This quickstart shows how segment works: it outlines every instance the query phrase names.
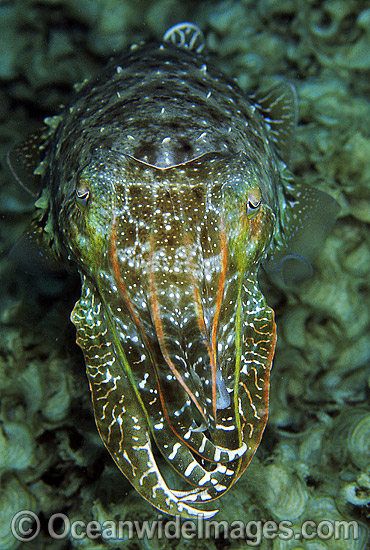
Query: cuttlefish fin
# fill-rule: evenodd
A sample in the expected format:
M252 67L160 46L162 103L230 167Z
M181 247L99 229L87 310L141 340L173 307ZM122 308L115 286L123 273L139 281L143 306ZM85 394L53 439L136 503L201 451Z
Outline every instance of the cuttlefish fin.
M6 159L13 176L23 189L27 191L36 200L35 205L36 209L33 218L28 227L15 243L8 253L8 258L23 271L31 275L44 275L62 271L65 271L65 267L59 260L53 249L52 243L53 239L48 220L48 202L45 192L41 192L42 183L41 178L45 167L42 161L48 136L54 131L60 120L60 116L55 116L44 119L45 126L14 146L7 154Z
M291 203L287 210L288 224L287 234L285 245L264 262L263 267L273 281L280 285L289 286L300 284L309 278L313 272L311 264L320 250L326 238L332 230L339 212L339 205L336 200L324 192L314 188L299 186L298 191L295 195L296 199Z
M203 34L197 25L189 22L182 22L175 25L168 29L164 35L163 40L182 48L194 51L196 53L202 53L205 47L205 39Z
M40 165L42 159L43 143L45 139L45 127L39 131L29 136L8 152L6 158L8 165L15 179L29 194L35 198L39 195L41 187L41 175L37 173L37 169Z
M46 164L43 160L49 137L54 133L61 120L61 115L59 115L44 118L44 126L13 147L7 154L6 159L9 167L16 181L32 196L36 198L40 195L41 187L41 177L45 172Z
M43 227L39 224L37 220L32 220L27 228L17 240L8 253L8 257L16 266L29 275L36 276L51 275L65 271L66 267L56 256L46 237Z
M295 88L291 83L284 82L265 92L258 92L249 98L263 116L270 129L270 136L280 157L285 163L289 163L289 159L295 134L298 117L297 96Z

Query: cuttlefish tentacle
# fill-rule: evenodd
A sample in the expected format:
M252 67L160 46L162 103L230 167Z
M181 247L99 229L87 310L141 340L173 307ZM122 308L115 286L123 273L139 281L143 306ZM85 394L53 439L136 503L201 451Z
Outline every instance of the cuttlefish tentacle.
M173 415L168 410L168 403L165 398L164 392L161 388L165 382L160 380L158 369L149 340L129 298L126 291L120 274L115 243L116 237L116 230L114 225L110 241L110 257L116 281L120 290L124 302L145 346L156 377L156 385L161 404L161 411L166 422L165 427L169 426L180 442L207 461L219 463L227 463L243 455L246 450L246 445L242 442L239 448L233 449L216 445L202 433L196 430L192 413L188 406L183 407L181 412L177 411ZM185 403L191 391L174 365L170 356L166 350L158 307L155 288L153 283L151 290L151 298L154 324L156 324L157 335L164 359L170 367L172 372L176 372L178 378L184 388L185 396ZM150 411L151 425L162 423L163 418L156 418L153 409L157 410L157 406L151 406L153 398L143 393L143 397L146 401L146 405ZM166 438L162 438L166 443ZM162 445L158 445L161 450Z

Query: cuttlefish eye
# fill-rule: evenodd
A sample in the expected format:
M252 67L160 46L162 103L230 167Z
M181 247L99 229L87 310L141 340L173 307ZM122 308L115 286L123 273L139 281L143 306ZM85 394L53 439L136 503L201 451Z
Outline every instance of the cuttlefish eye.
M256 188L251 190L250 189L248 196L246 209L247 217L248 219L252 219L257 213L259 210L261 203L261 193L260 189Z
M86 184L81 184L75 191L76 203L78 208L82 211L86 209L88 202L90 194L89 190L86 186Z

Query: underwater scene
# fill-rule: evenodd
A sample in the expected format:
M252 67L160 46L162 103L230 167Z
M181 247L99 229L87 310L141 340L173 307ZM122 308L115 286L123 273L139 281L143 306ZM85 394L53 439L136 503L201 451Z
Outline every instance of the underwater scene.
M187 0L0 0L0 183L1 187L0 386L0 550L39 549L159 549L367 550L370 546L370 6L365 0Z

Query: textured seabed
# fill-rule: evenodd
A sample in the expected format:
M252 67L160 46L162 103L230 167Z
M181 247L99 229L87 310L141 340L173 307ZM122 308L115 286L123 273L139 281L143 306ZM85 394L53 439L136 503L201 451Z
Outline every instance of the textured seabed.
M178 548L242 550L249 547L244 540L217 540L127 541L111 544L102 541L74 540L51 541L46 531L46 521L54 512L63 512L72 520L157 519L158 515L127 483L102 445L95 426L82 355L74 342L76 336L68 317L80 290L76 275L29 274L7 260L7 253L27 225L33 207L30 195L14 182L4 163L6 150L41 125L43 118L58 113L58 106L72 98L72 85L97 71L108 58L139 39L159 38L172 23L191 19L205 31L208 49L217 56L220 67L236 78L244 89L253 90L265 81L283 77L296 84L300 114L292 165L298 181L319 187L336 197L342 209L336 226L316 260L314 278L291 292L267 288L268 303L277 311L278 345L272 373L270 419L256 457L238 484L220 500L217 520L291 520L296 529L306 520L355 520L360 522L360 540L262 540L257 548L279 550L366 549L370 539L370 434L369 371L370 347L370 247L370 101L370 9L366 0L268 0L254 1L100 0L0 1L0 132L1 184L0 337L0 550L11 550L21 546L8 531L12 516L21 509L31 509L43 518L41 534L27 549Z

